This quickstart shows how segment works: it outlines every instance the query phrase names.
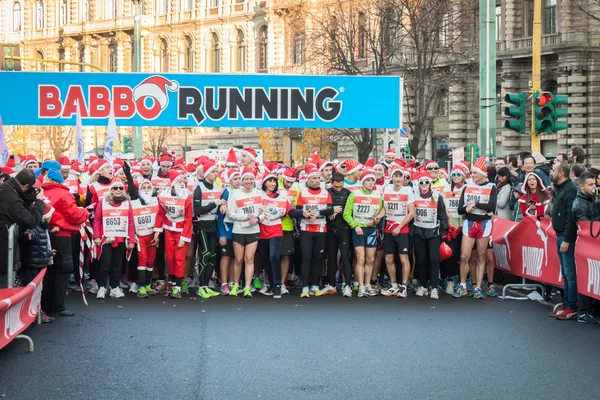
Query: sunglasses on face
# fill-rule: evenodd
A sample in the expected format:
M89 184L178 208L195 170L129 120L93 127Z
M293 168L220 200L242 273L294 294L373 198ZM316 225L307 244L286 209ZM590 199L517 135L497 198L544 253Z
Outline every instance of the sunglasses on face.
M412 178L408 175L404 175L403 178L409 180Z
M452 172L451 177L460 177L463 175L459 173L453 173Z
M124 190L124 187L114 187L110 189L113 190L122 190L120 191Z
M346 169L346 166L344 165L339 166L340 169Z
M439 167L428 167L427 170L430 171L435 170L439 170Z
M420 180L419 185L423 186L424 185L428 185L432 182L428 180L424 180L426 181L421 181Z

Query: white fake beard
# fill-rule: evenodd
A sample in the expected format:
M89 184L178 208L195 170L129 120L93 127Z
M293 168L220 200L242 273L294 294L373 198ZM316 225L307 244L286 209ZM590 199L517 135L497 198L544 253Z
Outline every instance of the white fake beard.
M144 203L149 204L152 200L152 192L142 192L140 193L140 197L143 201L144 199Z
M178 197L183 197L187 196L188 192L187 188L185 187L174 186L175 192Z

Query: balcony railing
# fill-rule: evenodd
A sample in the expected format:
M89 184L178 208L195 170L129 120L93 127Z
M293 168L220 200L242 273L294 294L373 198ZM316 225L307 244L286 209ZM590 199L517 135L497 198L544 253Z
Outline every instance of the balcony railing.
M497 51L501 52L508 51L506 52L528 50L532 48L532 37L528 37L526 38L521 38L497 42L496 45ZM554 34L542 35L541 40L542 38L541 44L542 48L546 47L550 47L562 44L562 37L560 33L556 33Z

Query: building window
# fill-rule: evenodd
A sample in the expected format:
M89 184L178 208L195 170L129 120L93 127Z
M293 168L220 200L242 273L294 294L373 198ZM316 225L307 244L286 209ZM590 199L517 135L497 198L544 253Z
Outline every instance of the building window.
M533 1L528 1L527 4L527 37L532 37L533 35L533 18L534 18L533 14L534 8Z
M39 71L45 72L46 69L45 64L42 60L44 59L44 56L42 52L41 51L37 51L35 57L36 58L40 60L41 61L36 61L36 70Z
M59 12L59 26L63 26L68 23L68 11L67 0L61 0Z
M209 72L218 73L220 72L220 57L219 38L216 33L212 33L211 38L211 44L209 50L209 56L207 57L209 64L207 68Z
M241 72L245 71L246 61L246 49L245 38L244 33L240 30L238 30L237 33L236 51L235 58L235 72Z
M168 66L169 62L168 55L168 45L166 40L161 38L160 43L160 68L161 72L168 72Z
M13 6L13 31L20 31L21 29L21 20L22 22L21 15L21 6L19 2L15 2Z
M496 37L496 41L501 41L502 39L502 13L501 9L502 9L501 5L499 1L496 2L495 15L495 23Z
M186 36L185 39L185 52L184 67L184 71L188 73L193 72L194 61L193 58L194 58L193 47L192 39L188 36Z
M448 13L444 13L441 18L439 33L439 42L442 47L444 47L448 46L449 18Z
M106 5L107 3L106 18L109 19L114 19L116 16L116 1L114 0L107 0Z
M210 8L214 8L219 6L219 0L208 0L209 2Z
M544 17L544 29L543 34L552 34L556 33L556 0L545 0Z
M257 51L258 57L258 72L262 72L267 70L267 46L268 40L267 33L268 35L267 26L262 26L259 32L259 37L257 45L258 47Z
M109 71L112 72L117 72L117 46L115 42L112 42L109 46L108 51L109 49Z
M182 7L184 11L188 11L193 9L194 7L194 0L182 0Z
M90 1L88 0L83 0L82 15L82 21L84 22L88 22L90 19Z
M366 58L367 38L366 17L364 13L360 12L359 14L358 21L358 58Z
M168 10L168 0L157 0L159 1L159 5L158 10L159 8L159 14L167 14Z
M44 17L45 9L43 0L39 0L36 4L36 29L43 29L44 27Z
M79 57L78 61L80 64L79 68L79 72L85 72L85 66L81 65L84 64L85 64L85 45L81 44L78 49L79 53Z
M65 61L65 52L64 48L60 48L58 51L58 57L59 61ZM59 72L63 72L64 70L64 64L62 63L58 63L58 68Z
M304 60L304 53L305 41L305 37L304 33L297 33L295 36L294 40L293 59L293 63L297 65L303 64Z

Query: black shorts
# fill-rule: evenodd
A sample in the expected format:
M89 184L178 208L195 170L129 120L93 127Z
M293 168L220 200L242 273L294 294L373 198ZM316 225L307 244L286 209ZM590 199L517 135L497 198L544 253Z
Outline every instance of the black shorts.
M233 240L231 239L227 239L227 242L225 246L219 246L220 250L220 255L224 257L232 257L234 256L233 249Z
M283 231L283 235L281 247L280 255L283 256L293 255L295 251L295 242L294 235L292 231Z
M409 254L409 234L401 234L394 236L390 233L386 233L383 240L384 248L385 255L400 254Z
M245 234L239 234L233 233L232 236L232 240L237 243L243 246L245 246L251 244L255 242L258 242L260 235L260 233Z

